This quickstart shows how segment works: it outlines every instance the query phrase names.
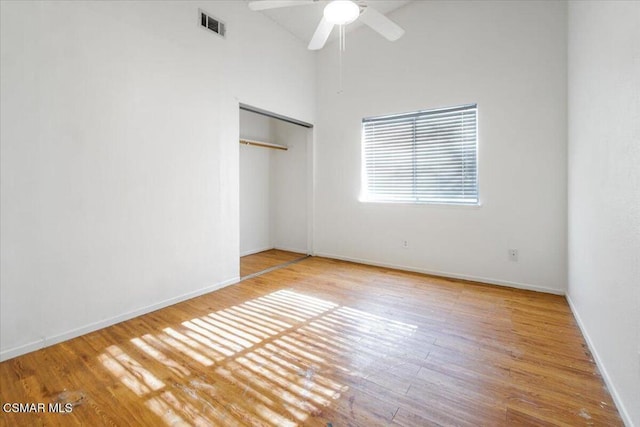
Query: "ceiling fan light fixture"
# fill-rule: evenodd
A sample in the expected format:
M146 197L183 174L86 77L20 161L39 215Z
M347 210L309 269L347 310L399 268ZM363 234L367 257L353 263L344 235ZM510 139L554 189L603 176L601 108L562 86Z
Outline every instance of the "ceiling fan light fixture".
M360 14L360 10L357 4L349 0L334 0L327 5L324 9L324 18L329 22L336 25L343 25L348 24L356 20Z

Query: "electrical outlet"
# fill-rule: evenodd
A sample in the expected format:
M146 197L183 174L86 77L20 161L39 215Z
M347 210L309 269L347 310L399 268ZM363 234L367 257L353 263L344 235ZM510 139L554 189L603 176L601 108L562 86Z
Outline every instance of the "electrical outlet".
M510 261L514 262L518 262L518 258L519 254L518 253L518 249L509 249L508 252L508 256Z
M409 248L409 244L408 240L403 240L402 245L402 246L404 249L408 249Z

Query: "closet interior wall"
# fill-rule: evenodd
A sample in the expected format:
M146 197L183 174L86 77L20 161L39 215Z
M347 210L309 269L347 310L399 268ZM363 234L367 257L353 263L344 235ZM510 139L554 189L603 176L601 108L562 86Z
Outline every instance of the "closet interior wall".
M288 146L287 151L283 150L240 144L240 255L243 256L274 248L307 254L307 135L308 129L276 119L240 109L240 139L268 142Z

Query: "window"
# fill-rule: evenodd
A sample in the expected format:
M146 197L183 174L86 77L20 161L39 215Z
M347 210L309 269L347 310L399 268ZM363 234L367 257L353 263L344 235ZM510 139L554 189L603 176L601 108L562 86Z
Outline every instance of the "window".
M366 118L362 122L363 166L363 201L380 202L467 204L478 204L477 165L477 104L449 108L421 111L403 114Z

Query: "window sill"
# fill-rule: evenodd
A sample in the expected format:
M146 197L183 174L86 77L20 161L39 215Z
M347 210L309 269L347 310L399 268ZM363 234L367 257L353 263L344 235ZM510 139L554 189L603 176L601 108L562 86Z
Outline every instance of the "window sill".
M483 205L482 200L475 204L463 204L447 203L425 202L403 202L383 201L369 200L360 198L358 201L363 204L370 205L374 205L395 206L402 207L421 208L425 207L432 208L447 209L451 208L456 209L480 209Z

